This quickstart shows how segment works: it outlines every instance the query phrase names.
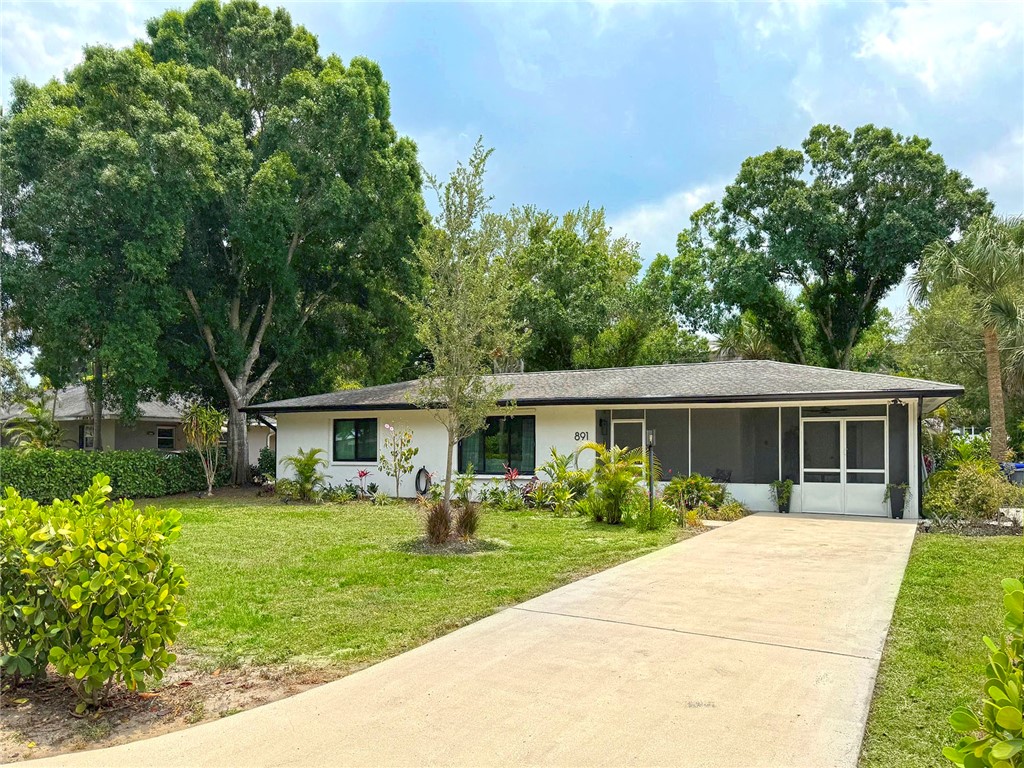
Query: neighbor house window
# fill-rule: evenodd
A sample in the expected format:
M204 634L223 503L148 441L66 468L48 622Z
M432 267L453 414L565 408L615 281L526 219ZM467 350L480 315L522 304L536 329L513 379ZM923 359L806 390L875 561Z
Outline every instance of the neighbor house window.
M459 443L459 472L468 472L471 466L475 474L504 474L506 466L517 470L522 474L533 474L535 467L535 416L513 416L509 417L489 417L484 428Z
M366 419L336 419L333 423L333 461L341 461L377 462L377 419L373 418Z
M175 431L172 425L167 427L157 427L157 446L158 450L167 451L175 451Z
M79 448L81 449L90 450L94 448L94 426L91 424L83 424L79 426Z

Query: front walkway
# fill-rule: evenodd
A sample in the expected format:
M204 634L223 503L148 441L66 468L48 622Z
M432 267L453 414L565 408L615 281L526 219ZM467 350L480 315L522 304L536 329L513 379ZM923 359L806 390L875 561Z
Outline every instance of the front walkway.
M554 591L331 684L222 720L128 745L39 761L38 765L99 766L555 765L720 766L855 766L881 651L914 534L912 522L805 516L755 515Z

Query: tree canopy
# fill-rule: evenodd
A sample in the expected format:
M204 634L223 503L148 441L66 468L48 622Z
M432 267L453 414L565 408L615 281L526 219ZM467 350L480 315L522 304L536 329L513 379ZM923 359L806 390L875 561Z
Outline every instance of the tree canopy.
M94 46L85 50L84 62L68 72L65 82L51 81L40 88L15 80L12 107L3 120L2 194L6 305L30 333L28 342L39 351L34 368L60 386L86 374L95 411L112 402L130 419L141 393L155 387L166 371L166 361L158 346L163 329L175 320L177 304L167 281L168 271L180 256L192 207L218 188L212 171L213 149L190 108L191 96L180 67L156 65L140 46L122 50Z
M748 311L787 360L810 363L816 348L827 366L847 368L852 364L852 352L865 329L874 322L880 300L903 279L908 268L917 262L925 246L935 241L948 242L977 216L992 210L987 196L958 171L949 169L925 138L900 136L889 129L866 125L849 132L838 126L816 125L798 151L781 147L744 161L734 182L726 187L721 203L708 205L693 216L690 228L680 235L673 271L675 304L691 326L713 331L733 313ZM809 327L800 321L803 310L811 320Z
M186 300L190 320L174 333L182 374L178 386L195 384L194 369L203 358L212 366L229 413L229 452L236 483L247 472L243 408L253 402L283 365L304 390L339 372L341 356L373 351L390 372L413 346L413 335L401 297L415 292L420 277L411 250L422 222L421 180L414 142L399 136L390 121L389 89L377 64L354 57L346 67L337 56L320 57L316 38L281 9L273 11L248 0L220 4L213 0L200 0L188 12L170 11L148 23L148 49L156 62L180 66L194 99L191 109L213 149L213 170L220 189L190 219L182 255L171 270L171 284ZM390 329L382 334L372 329L376 322Z

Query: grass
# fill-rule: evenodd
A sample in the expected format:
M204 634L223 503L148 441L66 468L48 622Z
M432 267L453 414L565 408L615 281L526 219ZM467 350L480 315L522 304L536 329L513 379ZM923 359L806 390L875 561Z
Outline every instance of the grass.
M647 532L531 512L485 512L477 536L487 545L470 554L423 554L413 545L422 534L421 512L410 503L379 507L365 503L313 506L290 504L225 493L224 497L200 500L183 497L157 501L157 505L176 507L183 515L183 533L172 554L186 568L188 625L178 638L181 645L217 666L289 662L324 664L350 668L381 660L487 615L568 582L678 540L687 534L676 528Z
M998 637L1002 631L1003 617L1001 578L1020 575L1024 566L1024 544L1020 537L969 538L929 533L916 539L895 609L870 712L860 763L861 768L926 768L952 765L941 756L941 748L959 740L948 724L949 714L956 706L976 706L981 700L987 652L981 636Z

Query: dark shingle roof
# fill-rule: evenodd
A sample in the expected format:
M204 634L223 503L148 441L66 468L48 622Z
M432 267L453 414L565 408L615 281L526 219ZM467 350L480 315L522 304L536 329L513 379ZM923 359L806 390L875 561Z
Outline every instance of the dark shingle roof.
M502 374L487 377L501 382L509 387L504 401L514 401L520 406L563 404L628 404L815 400L890 397L923 397L928 411L950 398L963 395L963 388L957 385L888 375L847 371L761 360L732 361L600 369ZM410 399L417 387L416 380L270 402L251 407L246 410L269 412L392 409L413 408Z
M92 418L92 408L85 385L78 385L58 390L55 417L56 421L72 421ZM138 419L143 420L174 422L181 421L183 407L180 398L174 397L170 402L152 401L143 401L138 404ZM10 409L0 411L0 419L14 418L24 412L24 406L15 403ZM102 418L116 418L120 415L117 410L104 406ZM48 398L52 396L52 391L47 393Z

